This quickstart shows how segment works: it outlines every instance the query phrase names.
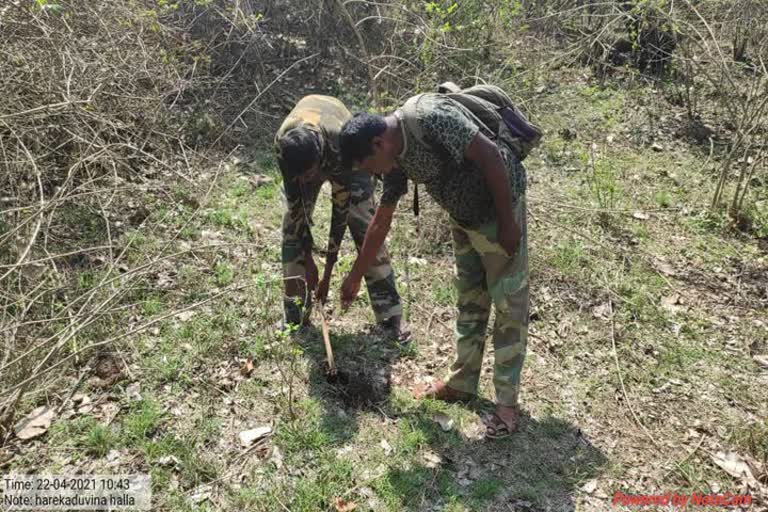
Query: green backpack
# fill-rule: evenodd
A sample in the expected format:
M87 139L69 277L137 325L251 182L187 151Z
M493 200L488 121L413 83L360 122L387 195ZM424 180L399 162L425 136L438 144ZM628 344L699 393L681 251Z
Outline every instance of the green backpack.
M492 140L506 142L513 150L521 161L527 157L531 150L540 144L543 133L539 127L529 121L501 88L491 85L478 85L462 90L449 81L439 86L437 91L453 101L463 108L465 114L476 123L484 134ZM422 134L418 119L419 102L423 97L423 93L409 99L401 109L403 119L409 129L419 140L422 144L429 145Z
M451 82L447 82L437 87L437 92L454 101L488 138L494 141L503 141L513 150L520 161L524 160L533 148L540 144L543 133L539 127L529 121L501 88L491 85L477 85L463 90ZM424 95L420 94L409 99L400 110L402 120L422 145L430 146L423 133L419 121L419 103ZM419 212L418 189L414 183L414 213L418 216Z

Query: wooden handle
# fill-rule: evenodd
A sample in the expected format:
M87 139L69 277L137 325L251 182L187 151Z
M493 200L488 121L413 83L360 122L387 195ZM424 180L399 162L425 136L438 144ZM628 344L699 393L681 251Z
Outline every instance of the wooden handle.
M318 308L321 317L322 331L327 358L330 373L335 373L336 370L335 367L334 359L329 336L329 330L328 326L322 306Z

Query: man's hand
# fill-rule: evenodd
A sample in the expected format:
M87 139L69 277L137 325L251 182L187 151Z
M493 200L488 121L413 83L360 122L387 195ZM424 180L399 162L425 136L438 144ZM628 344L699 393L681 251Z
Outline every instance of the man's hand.
M345 278L341 288L341 299L342 307L345 311L356 298L361 286L361 279L356 278L350 274Z
M306 258L306 270L305 277L308 289L311 291L315 290L318 284L318 270L310 253Z
M514 220L501 221L501 219L498 224L497 233L498 242L504 249L510 257L515 256L521 237L521 232L519 227Z
M323 304L326 302L329 289L330 281L330 277L326 275L319 283L315 295L316 300Z

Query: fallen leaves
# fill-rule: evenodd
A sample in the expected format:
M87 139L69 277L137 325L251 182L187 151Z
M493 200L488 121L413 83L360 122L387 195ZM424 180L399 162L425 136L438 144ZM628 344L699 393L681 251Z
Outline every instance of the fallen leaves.
M172 455L168 455L170 456L165 456L161 457L156 461L158 465L166 467L174 467L180 464L180 462L178 458Z
M268 436L272 432L272 428L268 426L264 426L242 431L238 434L238 437L242 446L248 448L256 442Z
M240 374L244 377L249 377L254 370L254 366L253 361L251 358L249 358L245 360L240 369Z
M677 313L685 308L682 306L683 302L681 296L678 294L674 293L661 299L661 303L663 308L669 312L673 314Z
M657 271L667 276L673 277L677 275L677 272L673 266L666 262L659 260L654 261L654 266Z
M597 481L593 479L586 482L581 488L584 492L588 494L592 494L597 488Z
M275 466L277 470L282 469L283 465L284 465L282 452L280 450L276 445L272 451L271 458L270 456L270 460Z
M192 492L190 496L190 501L195 504L200 504L211 499L212 493L212 487L210 484L207 484L196 487Z
M384 451L385 455L389 455L392 453L393 449L389 443L384 439L382 439L380 443L380 445Z
M442 464L443 460L441 456L433 451L427 449L422 455L426 467L431 468L435 468Z
M443 431L447 432L452 429L454 424L454 420L448 416L444 414L440 413L433 414L433 420L438 423Z
M351 512L357 508L357 504L352 501L347 502L342 497L338 497L333 500L333 506L337 512Z
M192 310L188 310L177 313L174 317L183 322L187 322L188 321L196 315L196 312Z
M40 406L32 411L21 421L17 425L15 429L16 437L22 440L29 440L40 436L46 433L50 427L55 415L55 411L51 408L44 406Z
M134 382L127 386L126 390L126 394L130 401L138 401L142 400L141 389L141 384L138 382Z
M749 457L744 457L734 452L718 452L711 456L713 462L727 473L749 485L752 489L759 489L762 487L760 483L754 475L755 472L759 473L758 463Z
M768 369L768 356L760 355L753 355L752 358L758 365L765 369Z
M592 309L592 313L595 318L602 319L609 319L611 311L611 306L610 302L606 302L597 306Z
M91 398L87 395L79 393L72 396L72 401L73 405L76 410L77 414L88 414L92 412L94 408L95 404L93 404Z

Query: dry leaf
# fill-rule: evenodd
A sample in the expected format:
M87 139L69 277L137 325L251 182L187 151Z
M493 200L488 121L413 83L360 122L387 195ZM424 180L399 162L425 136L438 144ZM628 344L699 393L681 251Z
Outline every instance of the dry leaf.
M274 178L265 175L257 174L245 178L251 183L254 188L257 188L265 184L268 184L275 180Z
M117 404L113 403L107 403L102 405L99 415L103 423L108 425L112 423L116 417L120 410L120 408Z
M210 500L211 496L212 488L210 485L202 485L196 488L195 488L190 497L191 501L196 504L199 504L205 501Z
M760 366L764 368L768 369L768 356L754 355L752 357L755 362Z
M189 320L194 316L195 316L196 312L191 310L186 310L176 314L176 318L184 322Z
M353 448L351 445L347 445L337 450L336 453L337 457L342 457L346 455L347 454L352 452Z
M442 457L436 453L430 450L426 450L422 456L425 462L425 466L429 468L434 468L440 465L443 461Z
M272 454L270 459L277 469L281 469L283 466L283 457L281 452L277 446L273 448Z
M116 465L121 460L122 456L122 452L118 450L114 449L112 449L107 453L106 458L107 462L111 465Z
M567 339L572 328L573 324L572 319L566 317L561 320L558 325L557 332L558 336L563 339Z
M656 270L668 276L675 276L677 273L672 265L661 261L656 261L655 266Z
M649 219L649 215L643 212L637 211L632 214L633 218L640 220L645 220Z
M171 455L167 455L164 457L160 457L156 462L162 466L175 466L179 464L179 459L175 457L177 456Z
M356 509L357 505L356 503L351 501L347 502L340 497L335 498L333 503L334 507L337 512L350 512Z
M142 397L140 390L141 390L141 386L139 382L135 382L129 385L128 385L126 389L126 393L131 401L141 401Z
M73 395L71 399L74 404L86 405L87 404L91 403L91 400L89 396L82 393L78 393L74 395Z
M733 477L742 479L753 488L759 488L759 483L753 475L751 468L745 459L737 453L733 452L726 453L718 452L712 456L713 462Z
M453 428L454 420L446 415L441 413L437 413L433 416L433 420L438 423L443 431L449 431Z
M254 366L252 358L248 358L240 369L240 374L245 377L249 377L253 371L254 370Z
M586 493L588 494L592 494L597 488L597 481L593 479L594 480L590 480L583 485L581 489Z
M27 415L27 417L18 424L15 429L16 437L22 440L28 440L37 437L46 433L52 423L55 413L53 409L43 406L35 409Z
M384 451L386 455L389 455L393 450L390 444L384 439L382 439L380 443L380 445Z
M238 437L241 443L244 447L248 447L252 445L257 441L267 436L272 432L272 428L268 426L264 426L253 429L243 431L238 434Z
M593 308L592 312L594 317L606 319L610 318L611 306L612 305L608 302L600 305Z
M668 311L672 313L676 313L682 309L680 305L682 304L681 297L677 294L672 294L672 295L662 298L661 302L663 307Z
M429 262L425 259L412 256L408 258L408 262L411 264L419 266L426 266Z

